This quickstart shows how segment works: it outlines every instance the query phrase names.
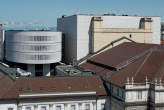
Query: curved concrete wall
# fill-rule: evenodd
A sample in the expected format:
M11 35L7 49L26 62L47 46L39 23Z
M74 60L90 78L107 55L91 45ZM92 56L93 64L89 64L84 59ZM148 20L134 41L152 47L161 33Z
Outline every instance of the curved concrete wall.
M6 57L5 55L6 60L13 62L29 64L46 64L53 63L61 61L61 32L45 31L6 31Z

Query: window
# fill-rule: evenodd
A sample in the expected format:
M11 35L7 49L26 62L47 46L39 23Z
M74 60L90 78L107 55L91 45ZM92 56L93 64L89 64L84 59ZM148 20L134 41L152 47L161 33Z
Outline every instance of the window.
M90 110L90 104L86 104L85 106L85 110Z
M117 96L119 96L119 88L117 88Z
M39 64L35 65L35 76L43 76L43 65L42 64Z
M142 91L138 91L138 99L142 99Z
M56 106L56 110L61 110L61 106L57 105L59 106Z
M124 91L122 91L122 98L124 98Z
M42 110L46 110L46 106L42 106L41 109Z
M113 85L111 88L111 89L112 94L114 90L113 89Z
M8 108L8 110L13 110L13 108Z
M76 106L75 105L71 105L71 110L76 110Z
M31 107L26 107L26 109L24 110L31 110Z
M101 110L105 110L105 104L101 104Z

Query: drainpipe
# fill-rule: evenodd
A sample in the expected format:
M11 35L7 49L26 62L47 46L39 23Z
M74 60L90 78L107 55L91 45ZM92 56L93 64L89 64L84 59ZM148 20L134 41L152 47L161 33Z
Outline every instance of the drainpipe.
M96 93L96 110L97 110L97 101L98 97Z

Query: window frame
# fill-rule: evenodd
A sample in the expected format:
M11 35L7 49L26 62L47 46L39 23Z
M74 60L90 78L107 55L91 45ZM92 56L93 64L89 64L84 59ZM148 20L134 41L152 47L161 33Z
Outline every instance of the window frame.
M143 96L142 91L138 91L138 96L137 96L140 101L142 98L142 94Z
M75 107L73 110L76 110L76 106L75 104L71 104L70 107L71 110L72 110L72 105L73 106Z
M84 107L84 110L91 110L91 105L88 103L86 103ZM89 105L89 109L88 109L86 105Z
M27 106L26 105L25 110L32 110L32 107L31 106ZM26 109L29 108L31 109Z
M12 107L8 107L7 110L14 110L14 108Z
M105 110L105 103L101 103L101 110ZM102 107L103 104L103 109Z

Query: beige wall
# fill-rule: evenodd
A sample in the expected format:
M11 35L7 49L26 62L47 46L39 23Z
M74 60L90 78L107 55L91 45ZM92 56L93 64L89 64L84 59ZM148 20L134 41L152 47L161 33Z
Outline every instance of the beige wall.
M102 19L99 17L95 18L95 16L92 21L92 35L93 39L92 40L93 44L92 47L92 51L95 52L99 50L108 44L115 40L119 39L123 37L126 37L136 42L143 43L152 43L152 36L153 38L152 33L152 22L150 18L146 18L141 20L140 27L139 29L112 29L102 28ZM131 34L131 38L130 36Z

